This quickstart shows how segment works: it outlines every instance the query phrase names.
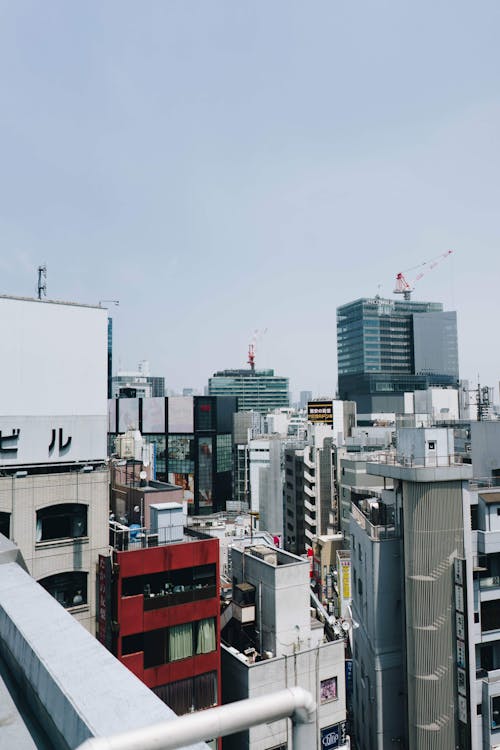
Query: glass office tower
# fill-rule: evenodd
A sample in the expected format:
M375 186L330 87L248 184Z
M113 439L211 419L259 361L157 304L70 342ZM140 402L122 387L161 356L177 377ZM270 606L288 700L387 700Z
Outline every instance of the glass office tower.
M209 395L214 396L230 395L238 397L238 411L255 411L265 414L269 411L289 406L289 382L288 378L274 375L274 369L264 370L240 369L238 370L226 370L215 373L209 380L208 387Z
M344 400L354 400L357 404L358 413L404 412L404 393L435 386L448 387L458 387L458 354L456 312L444 312L441 303L383 299L378 296L372 299L364 298L337 308L337 330L339 397Z

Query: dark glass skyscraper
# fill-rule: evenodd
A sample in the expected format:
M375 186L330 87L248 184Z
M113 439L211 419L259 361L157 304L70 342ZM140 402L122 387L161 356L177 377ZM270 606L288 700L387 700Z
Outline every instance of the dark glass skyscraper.
M427 388L431 386L458 387L458 356L456 312L444 312L441 303L429 302L389 300L377 296L371 299L363 298L337 308L337 332L339 397L344 400L353 400L357 402L358 413L402 412L404 405L404 393Z

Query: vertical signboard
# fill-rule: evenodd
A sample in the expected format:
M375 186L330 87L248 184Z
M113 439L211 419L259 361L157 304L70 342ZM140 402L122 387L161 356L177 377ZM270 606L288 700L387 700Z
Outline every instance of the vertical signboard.
M98 564L98 589L97 638L108 650L112 650L111 617L112 619L111 602L111 557L108 555L99 555Z
M455 654L455 673L456 687L458 742L457 750L471 750L471 733L469 709L470 699L469 657L468 644L467 590L466 560L456 558L454 562L454 592Z

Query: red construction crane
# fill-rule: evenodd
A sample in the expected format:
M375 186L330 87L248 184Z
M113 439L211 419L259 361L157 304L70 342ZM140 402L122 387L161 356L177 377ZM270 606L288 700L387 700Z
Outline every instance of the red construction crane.
M418 266L408 269L404 272L399 272L396 276L396 285L394 291L395 294L403 294L405 300L411 300L411 294L414 290L414 286L427 272L432 270L443 260L451 255L454 251L450 249L435 258L420 264ZM422 269L412 281L408 281L404 275L404 274L418 269Z
M260 338L266 333L267 329L266 327L264 330L255 330L253 335L252 340L249 345L248 354L248 359L247 361L250 367L253 372L255 368L255 349L257 341Z

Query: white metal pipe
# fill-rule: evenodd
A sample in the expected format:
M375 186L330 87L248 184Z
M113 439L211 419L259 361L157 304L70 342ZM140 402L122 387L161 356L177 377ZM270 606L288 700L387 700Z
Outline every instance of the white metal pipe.
M205 740L229 735L263 723L271 722L288 717L293 720L293 750L303 750L316 747L316 705L311 694L300 687L293 687L282 691L236 702L176 718L171 721L163 722L107 737L97 737L89 739L79 746L78 750L175 750Z

